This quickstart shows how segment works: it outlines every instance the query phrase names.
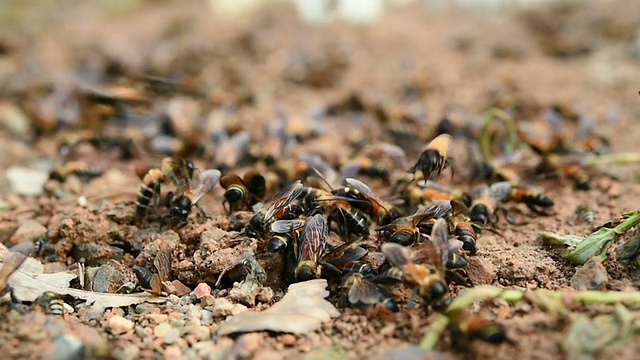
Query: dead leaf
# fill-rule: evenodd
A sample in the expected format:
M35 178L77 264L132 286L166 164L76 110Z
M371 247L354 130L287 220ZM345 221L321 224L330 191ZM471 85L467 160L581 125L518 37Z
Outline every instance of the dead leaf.
M102 314L106 308L110 307L114 308L127 306L144 302L159 303L166 302L165 298L147 295L148 294L114 294L98 293L75 289L68 288L69 281L75 277L73 274L65 273L30 275L18 270L13 273L8 282L12 289L17 300L32 302L45 292L49 291L61 295L66 295L85 300L88 305L92 305L89 316Z
M222 323L218 334L222 336L234 333L266 331L284 332L298 334L308 333L319 328L323 322L326 322L340 315L339 311L329 302L325 299L330 293L326 290L327 281L322 278L290 285L287 294L278 302L263 312L246 312L230 317Z

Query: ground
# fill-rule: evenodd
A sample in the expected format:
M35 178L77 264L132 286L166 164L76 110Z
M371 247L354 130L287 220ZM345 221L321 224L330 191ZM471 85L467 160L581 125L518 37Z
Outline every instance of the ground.
M309 151L319 155L332 165L345 163L368 144L394 140L403 144L412 163L444 116L478 134L484 112L492 106L511 110L519 123L541 124L545 109L560 108L593 122L594 133L609 139L609 153L640 152L633 128L640 116L640 20L640 4L628 1L572 2L554 7L500 10L426 7L418 4L391 9L373 25L336 22L309 24L300 21L293 9L280 3L243 16L222 16L207 4L172 1L58 2L29 8L14 0L0 10L0 174L6 181L1 185L0 240L7 247L24 240L34 241L48 228L50 250L37 255L47 272L77 269L80 258L90 267L109 264L126 280L136 281L131 267L151 262L157 250L168 244L173 254L171 278L193 290L201 282L213 287L221 271L237 262L243 251L261 246L243 234L241 224L226 215L220 186L199 203L212 218L206 219L193 213L184 227L161 226L162 208L153 208L141 222L133 217L142 172L160 163L165 145L153 139L164 108L176 123L177 138L192 138L204 144L200 151L183 151L201 169L212 167L243 172L252 166L236 165L234 149L216 148L204 133L248 131L252 139L248 152L257 157L272 150L265 133L266 125L287 117L288 131L303 141L274 156L280 164ZM418 343L437 317L416 306L393 314L344 308L338 285L332 282L330 299L342 314L311 333L297 336L263 332L229 337L216 335L225 314L213 304L214 298L230 298L230 289L213 289L213 297L171 296L166 304L137 304L93 316L81 306L63 317L47 314L28 304L0 306L0 345L11 358L66 358L79 340L95 357L138 358L229 356L235 358L370 358ZM530 175L526 180L541 187L555 204L546 216L536 215L520 204L507 206L517 225L499 219L498 233L484 231L477 240L478 254L470 257L469 275L475 283L522 290L548 289L571 293L577 284L571 280L578 269L539 239L539 231L584 235L640 205L637 165L587 168L593 182L590 191L575 190L568 178ZM597 358L632 358L638 351L637 330L630 337L589 352L568 339L579 315L613 314L613 305L573 306L569 315L557 316L538 304L492 300L476 310L506 326L508 341L498 346L475 340L468 349L455 345L446 331L434 350L415 357L454 358L565 358L567 354L594 353ZM121 159L117 151L80 146L63 158L58 146L82 128L136 140L134 159ZM79 159L104 172L88 183L72 175L63 183L51 180L29 188L30 180L71 159ZM457 136L451 149L455 173L443 172L442 183L467 189L471 162L463 139ZM600 290L638 291L638 281L610 256L604 263L608 276ZM111 104L93 105L98 92L117 85L130 90L131 101L116 112ZM572 143L579 141L574 121L558 130L542 130L543 140L558 131ZM276 296L254 307L263 310L283 296L280 275L268 274ZM597 210L592 224L578 220L574 210L583 203ZM380 198L391 194L391 183L366 178ZM392 126L404 126L411 135L405 143L388 135ZM146 74L176 81L144 88ZM380 253L374 232L367 240L372 258ZM120 315L135 325L119 331ZM103 284L110 293L118 289L113 279ZM616 245L637 235L634 230L619 239ZM463 286L452 286L454 294L466 291ZM520 167L534 168L525 158ZM269 266L267 254L257 258ZM192 132L193 120L201 127ZM314 120L323 112L325 121Z

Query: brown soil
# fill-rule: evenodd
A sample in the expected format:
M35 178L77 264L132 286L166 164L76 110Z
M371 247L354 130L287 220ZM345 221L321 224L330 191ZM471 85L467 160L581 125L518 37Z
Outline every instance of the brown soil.
M139 169L158 165L162 156L149 146L150 137L143 132L141 115L158 114L169 99L184 98L182 113L196 112L213 128L247 129L253 138L251 151L259 153L269 146L260 143L265 125L286 112L292 133L305 137L312 122L309 114L320 106L342 104L354 93L370 114L358 117L336 106L338 114L320 125L328 134L301 143L286 153L290 158L311 150L335 166L354 155L353 143L391 141L379 116L369 116L375 106L388 114L390 127L404 115L418 120L404 123L417 133L417 145L407 143L408 160L413 161L443 115L478 132L483 112L493 106L517 109L521 121L541 122L541 110L560 105L594 119L596 133L609 139L611 153L640 151L633 128L640 116L638 89L640 82L639 5L631 1L592 2L582 6L512 11L491 11L454 9L429 11L417 6L392 10L376 25L357 25L339 22L311 26L297 20L294 10L280 5L238 18L214 16L203 3L133 1L86 3L68 1L28 8L15 2L0 11L0 130L0 175L13 166L46 167L66 161L57 152L59 144L70 134L85 129L135 138L139 150L132 161L119 159L117 151L99 151L90 146L79 146L71 156L106 171L88 183L72 176L63 183L48 181L41 196L19 196L3 183L1 199L11 208L0 213L0 241L8 246L21 239L13 232L29 219L49 228L52 253L38 258L45 263L55 262L62 269L76 267L78 246L101 245L88 250L99 265L115 258L124 277L135 278L131 267L148 263L165 243L173 250L172 277L193 290L201 281L213 286L221 272L236 263L244 250L259 247L224 211L220 186L200 202L211 220L192 214L186 226L175 229L160 225L164 209L151 209L143 221L135 221L135 198L140 186ZM174 328L189 327L190 318L172 313L198 314L206 305L198 301L188 306L175 297L162 306L108 310L104 317L89 319L83 309L61 319L25 305L23 314L5 304L0 308L0 348L12 358L50 358L55 334L71 334L96 351L104 351L104 342L116 358L203 357L226 354L232 357L279 358L373 357L418 342L436 316L420 308L404 308L397 314L343 308L338 284L331 283L331 298L343 314L314 333L300 336L266 333L218 338L219 317L209 326L213 342L185 330L174 343L151 335L142 338L137 329L116 337L107 330L108 318L119 312L147 332L155 326L147 317L148 313L168 314ZM485 231L477 240L478 254L470 260L469 276L473 282L518 289L571 290L570 280L577 269L536 238L539 230L586 235L595 227L638 207L640 194L635 166L589 169L593 185L590 191L576 191L566 179L530 177L556 203L548 217L535 215L523 205L507 205L518 226L499 220L499 235ZM505 325L510 341L496 346L474 340L470 349L457 348L447 334L429 356L447 358L564 358L563 344L571 321L555 318L539 307L495 300L482 308L482 314ZM175 79L180 85L165 91L143 91L143 103L128 106L124 117L104 118L114 110L86 105L86 88L120 83L135 88L130 79L145 73ZM452 150L456 172L452 180L446 171L442 182L468 189L469 160L464 141L456 139ZM221 165L220 158L242 173L249 168L231 164L232 154L219 155L206 138L204 154L188 153L200 169ZM638 290L638 282L613 263L604 262L610 274L606 290ZM284 281L269 254L257 254L266 267L276 300L281 298ZM597 353L603 358L632 358L639 350L637 340ZM579 204L588 204L597 210L593 224L577 221L574 211ZM28 117L28 129L12 129L11 111L17 106ZM387 197L391 185L366 177L377 195ZM586 306L573 311L588 314L611 313L611 307ZM67 108L71 124L60 129L51 123ZM373 258L380 257L374 231L368 241ZM227 289L212 291L215 297L229 296ZM87 207L78 206L79 195L87 198ZM407 291L396 290L406 301ZM452 286L454 294L466 290ZM417 106L427 114L416 114ZM75 101L81 110L74 114Z

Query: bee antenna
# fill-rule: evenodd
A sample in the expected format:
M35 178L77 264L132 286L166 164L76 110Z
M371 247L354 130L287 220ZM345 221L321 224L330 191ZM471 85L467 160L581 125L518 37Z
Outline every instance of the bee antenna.
M311 167L311 170L327 185L329 189L333 189L332 185L330 184L319 170L314 167Z

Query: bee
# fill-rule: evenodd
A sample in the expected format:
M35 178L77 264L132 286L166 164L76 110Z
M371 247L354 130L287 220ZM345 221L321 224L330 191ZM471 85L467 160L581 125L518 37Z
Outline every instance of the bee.
M295 244L294 250L296 255L297 263L295 270L295 277L297 281L304 281L313 279L317 277L318 262L324 250L328 236L328 227L325 219L322 214L316 214L308 220L303 232L298 240Z
M462 243L462 248L467 251L473 256L477 253L476 245L477 233L480 229L478 226L472 223L469 217L469 209L462 204L456 201L452 201L454 208L453 216L449 219L453 228L453 233Z
M321 276L330 273L340 275L345 272L349 272L355 269L368 273L371 268L360 260L369 252L354 241L350 241L325 252L318 261Z
M0 268L0 297L2 297L8 292L10 292L13 300L13 293L8 283L10 277L22 264L33 251L34 247L31 242L23 242L13 246L5 253L3 262L2 263L2 268Z
M199 201L218 184L222 173L216 169L209 169L202 173L200 177L199 184L194 192L188 188L183 191L180 195L174 198L173 194L169 194L167 201L170 205L169 217L170 221L173 225L186 223L187 218L190 213L193 206L197 206L203 216L208 218L208 216L199 204Z
M264 269L258 262L253 253L246 251L242 255L241 263L245 268L249 274L246 276L250 276L257 281L262 284L266 284L267 279L267 275Z
M181 188L188 185L193 176L195 168L194 163L188 160L176 159L169 157L165 157L162 161L160 168L155 168L151 169L144 175L143 180L137 200L136 207L136 214L137 218L141 218L145 212L154 197L159 200L161 189L161 184L166 182L169 177Z
M485 225L488 223L495 223L497 219L495 217L495 212L498 203L507 197L511 193L512 187L510 183L505 181L495 183L490 186L483 184L474 187L471 192L472 202L469 211L469 216L471 221Z
M333 191L335 195L341 196L352 199L357 201L351 203L353 207L363 211L370 216L378 219L378 224L383 225L388 224L402 215L402 213L396 208L390 204L386 204L375 196L369 186L359 180L351 178L345 180L349 186Z
M245 251L240 259L240 261L223 270L215 284L216 289L217 288L231 287L235 283L243 281L254 281L260 284L266 284L267 279L267 275L263 267L260 265L252 252Z
M262 175L255 171L249 171L241 178L235 174L228 174L220 178L220 184L225 190L224 197L225 199L223 203L228 214L232 213L236 211L248 210L256 203L263 198L266 192L266 180Z
M65 165L58 166L52 169L49 174L49 179L61 182L64 182L68 176L73 175L77 176L84 182L88 182L93 178L101 176L103 172L100 169L89 166L88 164L82 161L71 161L64 164Z
M414 214L409 216L399 218L387 225L377 228L376 231L380 232L383 239L405 246L411 245L415 243L420 239L421 233L419 226L423 222L428 219L432 219L431 214Z
M594 220L595 214L595 210L589 206L585 204L580 204L582 205L578 205L575 211L576 216L583 221L587 222L588 223L592 223Z
M147 267L134 266L133 270L142 288L150 289L152 294L157 295L161 295L163 290L167 287L164 283L170 281L171 265L172 261L171 250L167 248L164 248L158 251L153 261L153 271Z
M215 158L214 156L213 164L221 170L226 170L234 167L240 163L247 155L250 139L251 141L250 134L246 131L240 131L230 136L225 132L218 133L214 140L216 147Z
M348 238L352 235L367 237L369 233L369 220L366 214L352 205L354 200L343 196L336 196L319 189L313 189L308 196L307 202L311 201L312 205L311 210L312 214L318 212L327 216L330 222L335 222L338 228L338 232L342 238Z
M135 156L136 152L135 146L132 138L124 137L115 137L96 134L89 132L81 132L79 133L74 133L63 140L58 149L59 153L64 157L69 155L75 148L84 143L90 144L90 145L99 150L117 150L119 153L119 158L123 160L131 159Z
M580 158L574 155L570 155L548 154L544 159L536 168L537 172L547 173L551 172L573 181L574 187L578 190L589 190L591 187L591 179L588 173L584 169Z
M339 184L343 183L345 179L354 177L361 175L381 179L388 182L390 174L389 168L406 168L407 164L406 155L402 148L393 144L383 142L372 145L367 148L363 151L362 155L357 158L342 165L340 171L340 176L336 182Z
M304 209L298 200L306 195L306 191L302 183L298 180L285 187L273 196L273 198L261 209L252 216L245 230L247 236L254 238L265 236L268 232L268 228L272 221L283 219L283 220L296 218L304 213Z
M58 294L48 291L47 291L34 300L34 304L41 306L44 310L46 314L60 316L64 315L65 311L65 303Z
M417 170L421 171L425 182L435 176L439 176L446 167L450 165L450 160L448 157L449 148L453 139L448 133L439 135L431 141L420 155L416 163L408 172L414 174Z
M512 201L525 204L530 210L537 214L547 215L546 213L538 208L546 208L554 206L554 202L540 191L541 190L524 186L516 182L510 182L512 188L509 194L505 199L508 201Z
M465 348L469 341L476 339L493 344L499 344L507 341L506 332L504 326L494 321L488 320L476 314L472 313L465 309L447 313L450 319L449 328L451 332L451 336L454 343L459 343L458 348Z
M395 243L385 243L381 246L381 250L388 262L399 270L402 281L414 287L412 299L417 295L429 305L437 309L444 309L451 301L448 285L445 278L445 266L449 257L449 249L448 240L449 228L446 220L439 218L435 223L432 230L430 239L414 251Z
M276 220L271 225L271 229L272 235L267 242L267 250L273 252L280 252L285 250L299 238L306 224L305 219L293 219L291 220Z
M392 312L398 312L399 308L398 305L394 299L383 292L378 285L371 281L364 275L358 272L347 273L344 279L341 287L347 291L347 298L350 304L359 309L366 310L377 304L381 304L386 309Z

